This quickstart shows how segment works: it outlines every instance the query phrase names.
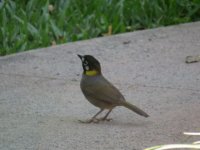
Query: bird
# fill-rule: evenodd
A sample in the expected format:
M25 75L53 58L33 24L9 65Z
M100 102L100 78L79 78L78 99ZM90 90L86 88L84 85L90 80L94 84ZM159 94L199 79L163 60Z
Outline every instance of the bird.
M86 99L92 104L100 109L91 119L83 121L84 120L79 120L80 122L85 123L97 123L101 121L108 121L113 120L108 118L108 116L115 107L119 106L123 106L144 117L149 117L149 115L145 112L136 106L126 101L124 97L118 89L110 82L104 77L101 71L101 67L100 63L96 58L91 55L81 55L77 54L77 56L81 59L83 71L81 80L80 85L81 90ZM104 110L108 110L104 117L100 118L97 118L98 115L104 111Z

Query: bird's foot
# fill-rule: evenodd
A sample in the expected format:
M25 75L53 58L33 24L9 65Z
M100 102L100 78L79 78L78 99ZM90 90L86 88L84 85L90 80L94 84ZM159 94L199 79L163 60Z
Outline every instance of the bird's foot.
M99 123L100 120L96 118L92 118L88 120L77 120L81 123Z
M110 118L107 118L103 117L98 119L100 121L112 121L114 119Z

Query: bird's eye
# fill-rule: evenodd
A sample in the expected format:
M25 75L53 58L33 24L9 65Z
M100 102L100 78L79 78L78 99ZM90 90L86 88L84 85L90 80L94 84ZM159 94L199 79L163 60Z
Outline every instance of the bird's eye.
M83 63L85 67L86 66L88 65L88 61L84 61Z

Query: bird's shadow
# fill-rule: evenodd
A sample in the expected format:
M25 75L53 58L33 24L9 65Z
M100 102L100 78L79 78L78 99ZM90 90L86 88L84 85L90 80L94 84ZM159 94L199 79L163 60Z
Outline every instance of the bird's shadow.
M94 122L88 123L83 123L78 120L76 120L76 124L77 123L85 125L100 126L121 126L130 128L134 127L138 127L142 128L140 127L144 128L150 125L151 123L152 125L152 121L148 120L144 120L138 119L130 121L129 119L128 123L125 119L121 120L114 120L114 119L110 121L101 121L97 123L92 123Z
M111 125L117 126L132 127L141 127L139 128L143 127L143 128L148 126L151 122L146 120L145 121L141 120L137 120L129 121L128 122L124 120L123 121L119 120L113 120L111 123Z

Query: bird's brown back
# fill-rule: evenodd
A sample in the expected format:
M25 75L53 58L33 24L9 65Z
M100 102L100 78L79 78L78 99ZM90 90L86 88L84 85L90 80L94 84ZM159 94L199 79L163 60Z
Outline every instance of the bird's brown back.
M120 91L107 80L103 77L103 75L92 76L88 76L83 74L81 82L81 87L82 91L86 98L94 99L99 101L100 102L106 102L109 104L114 105L116 106L121 104L125 100L124 96L120 93Z

